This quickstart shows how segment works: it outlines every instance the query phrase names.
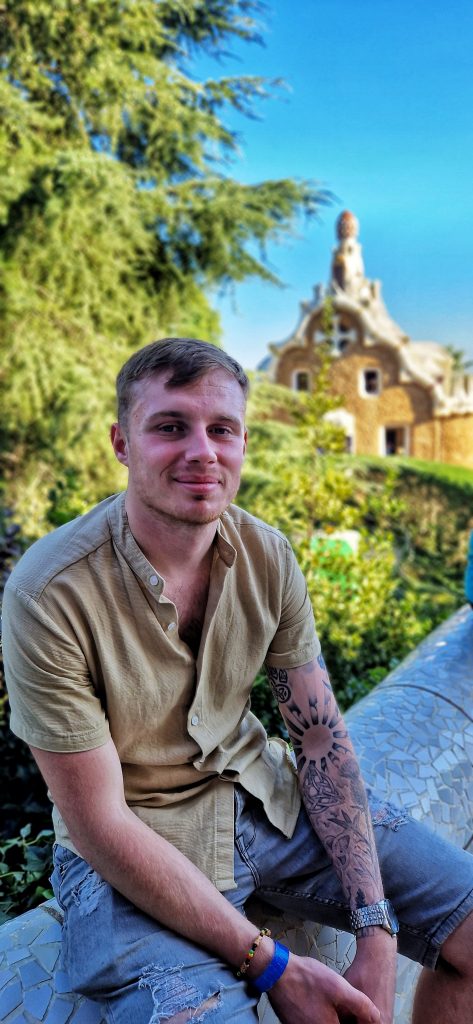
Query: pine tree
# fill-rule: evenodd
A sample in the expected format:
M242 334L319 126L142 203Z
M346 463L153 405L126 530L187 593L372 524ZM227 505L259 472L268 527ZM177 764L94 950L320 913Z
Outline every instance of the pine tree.
M0 9L0 256L2 275L0 298L0 399L2 411L0 471L9 501L32 534L95 501L117 483L116 471L107 453L106 424L112 415L112 378L125 357L138 346L164 333L190 333L218 342L219 322L208 298L213 288L254 275L275 281L264 260L265 244L290 232L296 215L313 213L328 198L311 183L287 179L244 185L229 173L238 142L224 122L230 108L250 114L255 101L272 93L271 85L256 77L227 77L199 82L193 74L193 56L203 51L221 55L233 39L256 41L262 6L256 0L78 0L5 0Z

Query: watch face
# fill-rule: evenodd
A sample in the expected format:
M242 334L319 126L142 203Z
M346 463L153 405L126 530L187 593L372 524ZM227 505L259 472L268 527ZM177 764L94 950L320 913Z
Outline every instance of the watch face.
M395 934L398 932L399 928L398 920L396 914L392 905L389 900L384 900L384 908L386 916L387 924L392 933Z
M399 925L397 917L393 907L389 900L385 900L385 907L389 928L389 929L393 935L397 934L399 930Z

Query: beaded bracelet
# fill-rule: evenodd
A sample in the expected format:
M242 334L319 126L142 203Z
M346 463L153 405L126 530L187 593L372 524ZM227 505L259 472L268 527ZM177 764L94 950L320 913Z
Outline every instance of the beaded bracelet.
M244 960L236 973L236 977L239 978L243 977L250 967L251 961L254 956L257 949L263 938L271 935L270 929L262 928L257 935Z

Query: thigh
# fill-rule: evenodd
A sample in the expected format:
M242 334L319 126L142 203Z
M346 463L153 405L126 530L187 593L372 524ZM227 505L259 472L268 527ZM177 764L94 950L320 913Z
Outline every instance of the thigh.
M427 826L414 820L405 812L386 801L381 801L369 793L370 804L375 837L386 896L394 903L400 922L399 949L404 955L429 967L435 966L443 942L473 909L473 856L445 840ZM293 836L288 840L269 824L256 800L244 798L238 819L237 847L239 861L244 861L254 880L256 897L291 914L345 931L350 931L349 906L329 857L314 832L303 807Z
M62 847L56 847L52 881L56 897L64 913L62 959L73 990L84 994L100 1003L105 1018L111 1024L159 1024L185 1011L189 1021L204 1024L207 1014L215 1024L225 1022L257 1024L257 999L248 986L237 980L227 965L144 914L109 885L83 860ZM196 1014L191 1013L208 1000L207 1008Z
M435 967L444 942L473 909L473 858L470 853L454 845L424 823L408 817L405 824L397 830L375 828L385 892L395 906L400 923L399 950L406 956L428 967Z

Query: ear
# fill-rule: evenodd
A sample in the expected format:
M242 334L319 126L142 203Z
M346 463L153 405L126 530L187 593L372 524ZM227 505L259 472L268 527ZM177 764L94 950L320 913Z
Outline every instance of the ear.
M115 455L118 461L123 465L128 466L128 450L126 434L119 423L113 423L110 432L110 438Z
M248 433L247 429L245 429L243 437L243 456L247 455L246 454L247 447L248 441Z

